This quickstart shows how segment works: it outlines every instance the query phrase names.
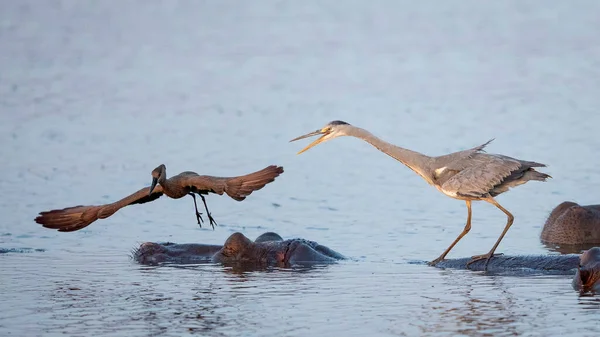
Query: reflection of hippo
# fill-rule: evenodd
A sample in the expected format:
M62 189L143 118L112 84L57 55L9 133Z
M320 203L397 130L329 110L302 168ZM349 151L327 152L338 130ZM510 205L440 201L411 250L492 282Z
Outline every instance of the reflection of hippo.
M596 244L600 243L600 205L595 205L581 206L573 202L563 202L553 209L548 218L541 233L541 240L545 243L571 245L575 245Z
M581 255L579 265L575 276L573 280L573 287L576 289L586 291L591 291L596 293L600 293L600 247L594 247L585 252Z
M134 259L143 264L155 264L163 262L176 263L205 263L209 262L226 263L248 263L273 266L286 267L294 265L303 265L331 263L346 257L330 249L315 242L302 239L283 240L277 233L268 232L261 235L253 242L241 233L233 233L223 245L157 243L145 242L134 252Z
M572 285L574 289L582 291L590 291L600 293L600 247L593 247L580 256L576 254L560 255L524 256L503 256L505 255L494 256L489 262L487 271L491 273L503 273L511 275L520 274L529 275L537 273L541 273L571 275L575 274ZM470 258L462 258L460 259L448 259L439 262L434 266L440 268L467 269L479 271L484 271L484 261L478 261L466 267L466 263L470 261Z

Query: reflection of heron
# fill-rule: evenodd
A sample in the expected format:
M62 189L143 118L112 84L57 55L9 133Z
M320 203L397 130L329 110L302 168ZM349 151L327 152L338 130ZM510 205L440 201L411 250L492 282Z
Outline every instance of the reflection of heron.
M144 188L114 203L94 206L78 206L45 212L41 212L35 221L48 228L57 229L64 232L75 231L83 228L100 218L101 219L109 217L122 208L129 205L149 202L158 198L163 194L175 199L189 195L193 196L198 224L200 224L202 219L197 207L195 194L199 194L204 203L210 223L214 229L215 222L209 212L203 194L215 193L221 195L225 193L237 201L242 201L254 191L259 190L272 181L283 172L283 168L272 165L261 170L247 175L229 178L200 175L194 172L186 171L167 179L165 165L161 165L152 171L152 186Z
M293 141L316 135L323 135L300 151L299 154L322 142L341 136L351 136L364 140L383 152L404 164L418 174L430 184L446 195L466 202L468 212L466 225L461 233L447 249L436 259L430 262L434 264L443 260L454 246L471 229L471 202L475 200L482 200L493 204L507 215L508 221L502 233L490 251L486 254L474 256L468 265L478 260L486 259L486 265L509 228L513 222L514 218L512 214L495 201L494 197L508 190L509 188L523 184L530 180L544 181L551 176L537 171L533 167L546 167L544 164L516 159L502 155L482 153L485 146L489 144L492 140L474 148L437 157L430 157L417 152L402 148L386 142L378 138L366 130L354 126L342 121L334 121L329 123L323 128L292 140Z

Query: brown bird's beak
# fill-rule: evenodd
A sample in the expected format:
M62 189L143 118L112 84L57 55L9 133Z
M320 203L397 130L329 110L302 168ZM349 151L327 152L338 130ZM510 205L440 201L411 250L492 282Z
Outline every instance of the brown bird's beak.
M322 135L322 136L311 143L303 149L297 153L298 155L317 145L325 140L326 140L326 136L329 135L329 131L325 129L322 129L318 130L290 140L290 142L296 141L302 139L318 135Z
M157 184L158 180L157 178L153 178L152 181L149 192L149 195L151 195Z

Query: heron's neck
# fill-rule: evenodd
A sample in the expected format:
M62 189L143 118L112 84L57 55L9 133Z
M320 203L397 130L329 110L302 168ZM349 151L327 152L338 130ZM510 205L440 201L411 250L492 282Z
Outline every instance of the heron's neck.
M379 150L402 163L425 179L428 183L432 184L432 177L429 169L428 169L431 157L425 155L418 152L409 150L389 143L379 138L367 131L363 129L355 127L349 135L359 138L367 142Z

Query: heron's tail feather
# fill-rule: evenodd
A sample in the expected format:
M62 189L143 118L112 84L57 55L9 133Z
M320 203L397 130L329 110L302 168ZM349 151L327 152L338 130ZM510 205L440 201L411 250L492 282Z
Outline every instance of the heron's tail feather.
M529 180L546 181L546 179L551 178L553 178L549 175L541 172L539 172L532 168L528 169L530 170L525 171L523 178L525 180ZM538 164L544 166L546 166L542 164Z
M238 201L242 201L243 200L254 191L261 189L267 184L274 181L276 177L284 172L283 168L279 166L271 165L259 171L250 174L229 179L226 184L225 191L230 197Z
M545 164L531 161L527 161L521 160L520 161L523 166L530 167L544 167L548 166Z

